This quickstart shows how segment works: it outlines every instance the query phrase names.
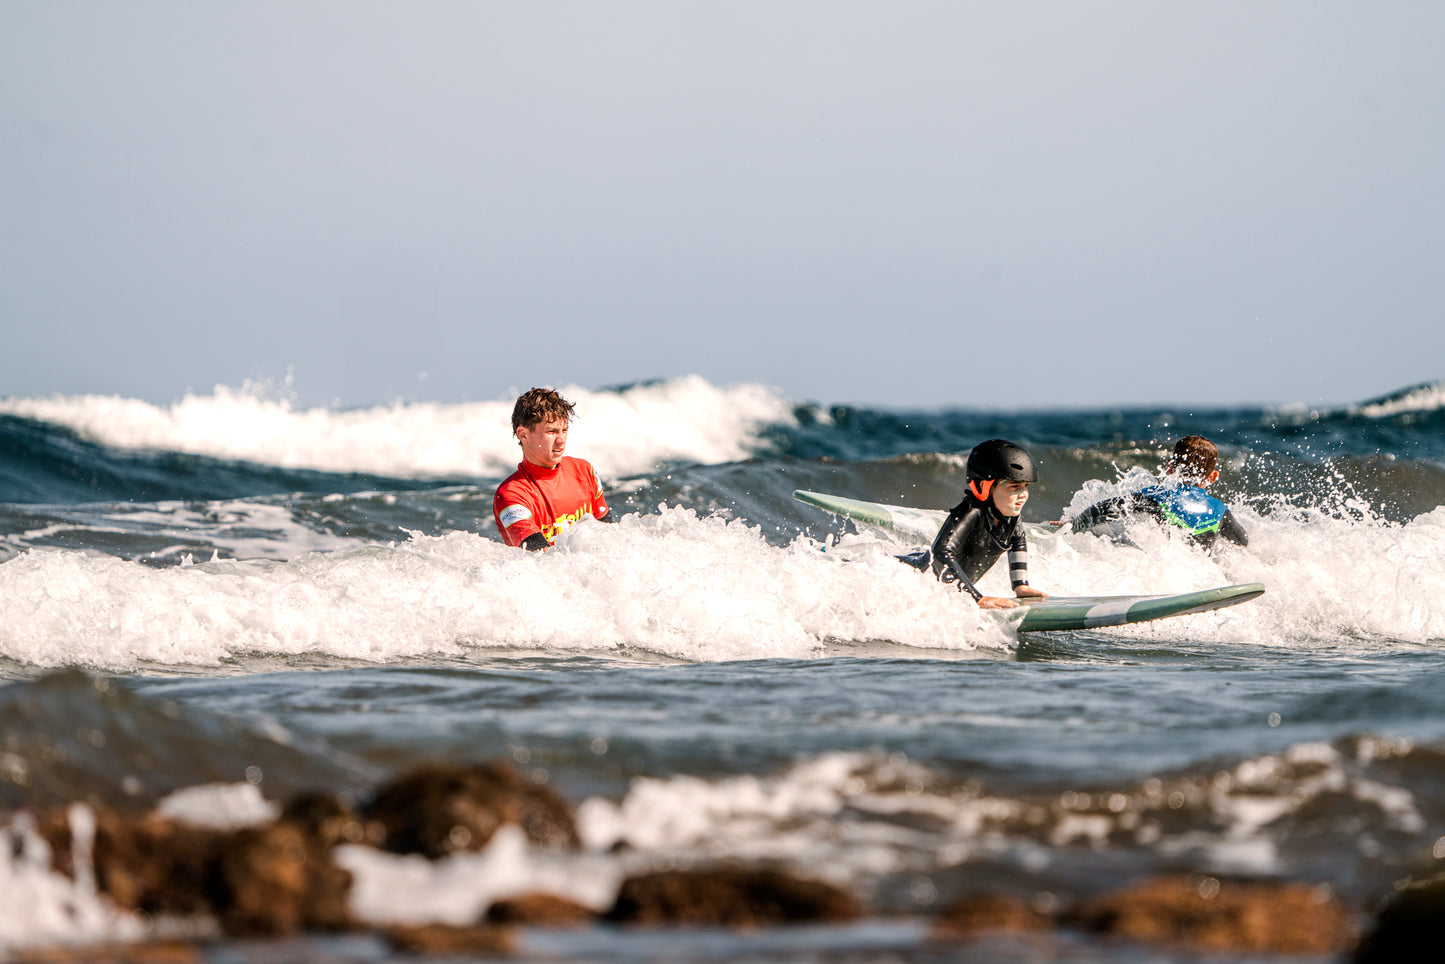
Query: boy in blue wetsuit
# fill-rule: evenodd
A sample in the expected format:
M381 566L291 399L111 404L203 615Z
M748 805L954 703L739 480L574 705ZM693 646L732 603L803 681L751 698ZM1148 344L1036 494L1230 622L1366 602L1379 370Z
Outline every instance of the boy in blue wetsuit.
M1003 553L1008 552L1010 579L1016 597L1044 598L1047 594L1028 585L1026 536L1020 522L1020 513L1027 500L1029 485L1037 480L1037 470L1029 453L1017 444L1001 439L992 439L973 448L965 465L970 491L950 513L935 538L930 552L918 552L901 558L920 569L930 568L943 583L956 583L959 589L968 593L981 608L1010 608L1020 605L1015 599L984 596L975 585Z
M1193 435L1179 440L1165 468L1166 476L1178 476L1177 480L1168 479L1130 495L1108 499L1088 507L1072 521L1072 531L1083 532L1105 523L1125 521L1133 515L1143 515L1160 523L1184 529L1194 541L1209 549L1221 537L1240 546L1248 545L1248 535L1224 503L1206 493L1205 488L1219 478L1217 447L1205 437Z

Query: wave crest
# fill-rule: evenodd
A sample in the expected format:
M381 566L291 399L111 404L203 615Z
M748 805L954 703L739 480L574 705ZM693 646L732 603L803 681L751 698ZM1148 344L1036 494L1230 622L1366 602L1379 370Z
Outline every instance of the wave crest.
M209 395L189 395L167 406L116 396L90 395L0 399L0 412L64 426L88 441L124 450L169 451L297 469L406 478L497 478L512 471L519 452L510 430L511 400L466 403L402 402L362 409L296 408L290 396L248 381L239 390L217 385ZM670 462L713 464L751 456L765 427L794 422L792 406L771 389L752 383L719 388L696 375L611 390L593 391L570 385L560 389L578 408L568 450L591 461L606 478L644 473Z

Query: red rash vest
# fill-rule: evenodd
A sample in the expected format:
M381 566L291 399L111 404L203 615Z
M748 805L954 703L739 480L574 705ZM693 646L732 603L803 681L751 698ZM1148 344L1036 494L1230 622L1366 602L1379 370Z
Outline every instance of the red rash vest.
M519 547L528 536L540 532L551 544L562 528L589 515L598 520L607 515L608 509L597 474L589 462L582 459L564 456L556 467L549 469L524 460L515 472L498 487L493 502L494 520L507 546Z

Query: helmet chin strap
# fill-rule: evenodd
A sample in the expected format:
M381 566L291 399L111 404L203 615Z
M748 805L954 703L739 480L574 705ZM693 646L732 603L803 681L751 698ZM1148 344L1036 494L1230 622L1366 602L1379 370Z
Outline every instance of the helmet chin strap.
M988 479L990 480L970 480L969 485L972 494L981 502L988 502L989 495L996 480Z

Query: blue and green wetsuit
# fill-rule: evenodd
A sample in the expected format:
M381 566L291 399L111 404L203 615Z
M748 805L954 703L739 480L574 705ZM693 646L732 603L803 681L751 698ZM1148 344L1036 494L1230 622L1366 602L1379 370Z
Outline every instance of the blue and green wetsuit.
M1211 547L1220 536L1240 546L1248 545L1248 535L1224 503L1208 494L1202 487L1186 484L1175 485L1155 485L1128 495L1105 500L1088 507L1073 520L1072 530L1076 532L1086 531L1104 523L1125 521L1135 514L1147 516L1162 524L1183 528L1198 544Z

